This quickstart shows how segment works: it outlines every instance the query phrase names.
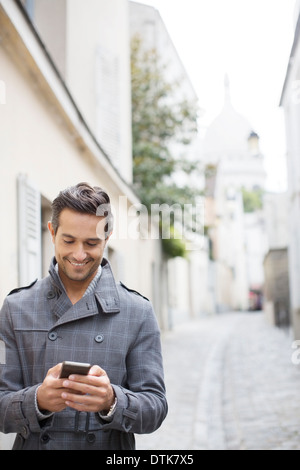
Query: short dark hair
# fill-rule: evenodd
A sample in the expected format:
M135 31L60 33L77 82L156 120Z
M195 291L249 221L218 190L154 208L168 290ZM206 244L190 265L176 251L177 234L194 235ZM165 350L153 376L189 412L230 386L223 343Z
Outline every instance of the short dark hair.
M107 219L107 223L105 229L106 237L110 234L113 222L110 205L110 199L107 193L102 188L95 186L94 188L84 181L74 186L69 187L61 191L52 203L52 220L51 220L55 235L56 234L59 226L59 216L64 209L70 209L81 213L101 216L105 216ZM105 209L101 211L101 205Z

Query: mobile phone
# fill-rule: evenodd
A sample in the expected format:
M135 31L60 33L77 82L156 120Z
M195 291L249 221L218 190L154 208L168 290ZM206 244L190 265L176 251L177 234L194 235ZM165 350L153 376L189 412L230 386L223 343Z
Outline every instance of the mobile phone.
M68 378L71 374L82 375L87 375L91 367L91 365L87 363L74 362L70 361L64 361L62 364L62 370L61 368L60 378Z

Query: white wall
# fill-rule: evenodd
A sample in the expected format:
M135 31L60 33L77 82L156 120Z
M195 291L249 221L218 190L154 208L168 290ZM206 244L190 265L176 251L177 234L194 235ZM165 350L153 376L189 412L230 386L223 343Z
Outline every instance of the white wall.
M117 169L128 182L132 182L131 130L130 52L128 8L128 0L53 0L35 0L34 22L45 44L77 103L85 120Z
M55 96L38 69L31 56L19 39L9 36L13 30L9 25L6 35L7 41L3 41L0 48L1 78L6 85L6 102L0 106L0 127L1 131L0 148L1 171L0 202L1 226L1 236L0 253L2 266L0 288L0 301L12 289L18 285L18 264L17 187L16 182L18 173L25 174L37 186L45 200L52 201L62 188L84 181L101 186L108 191L114 207L119 208L119 196L124 194L123 189L129 194L127 205L121 207L118 219L122 225L127 217L127 208L138 200L117 176L113 179L109 163L104 159L100 162L98 156L93 151L92 142L90 148L85 139L86 135L80 135ZM123 281L136 290L147 290L145 294L152 298L152 263L156 261L156 241L149 240L144 242L127 237L111 240L111 247L121 254L123 268L121 272ZM140 245L144 247L147 243L147 256L145 260L141 260ZM4 31L6 18L2 15L0 22ZM32 40L29 31L27 40ZM26 23L24 23L24 30L27 34ZM62 99L64 92L60 90ZM76 122L76 112L73 120ZM99 154L99 149L94 148Z
M95 134L115 165L128 182L132 181L131 124L131 98L130 55L128 0L68 0L67 7L67 51L66 80L70 89L92 128Z
M300 96L299 92L300 88L300 58L299 37L298 42L293 50L294 55L289 62L289 67L282 99L282 106L284 107L286 131L288 181L288 219L289 241L289 264L292 320L295 338L299 340L300 334L300 292L299 288L300 276L300 203L299 199L300 189L300 137L299 133L300 119ZM298 19L299 7L299 2L297 2L295 8L295 25Z

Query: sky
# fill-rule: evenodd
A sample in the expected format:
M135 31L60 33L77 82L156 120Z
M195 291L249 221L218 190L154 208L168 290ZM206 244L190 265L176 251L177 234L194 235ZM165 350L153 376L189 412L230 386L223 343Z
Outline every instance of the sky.
M271 191L281 191L286 189L286 152L284 118L283 111L279 104L294 36L294 18L295 0L142 0L138 2L150 5L158 9L190 79L199 98L199 106L206 111L201 121L205 128L221 111L224 100L224 75L229 75L232 103L237 112L247 118L254 130L259 134L261 151L264 155L267 174L267 189Z

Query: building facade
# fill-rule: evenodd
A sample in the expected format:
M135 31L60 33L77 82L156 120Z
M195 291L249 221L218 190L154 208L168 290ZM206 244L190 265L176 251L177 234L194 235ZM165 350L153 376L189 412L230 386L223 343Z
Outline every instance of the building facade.
M264 207L268 246L268 250L264 262L265 282L264 297L264 310L268 319L271 324L286 328L290 326L290 299L288 245L289 241L288 226L288 197L287 193L267 193L264 198Z
M300 339L300 291L299 287L300 279L300 136L299 132L300 120L300 14L300 2L297 1L295 7L295 33L284 84L280 104L284 111L286 130L287 162L288 178L288 205L287 210L289 215L288 224L289 239L288 244L290 281L290 296L291 318L293 328L293 332L295 339Z

